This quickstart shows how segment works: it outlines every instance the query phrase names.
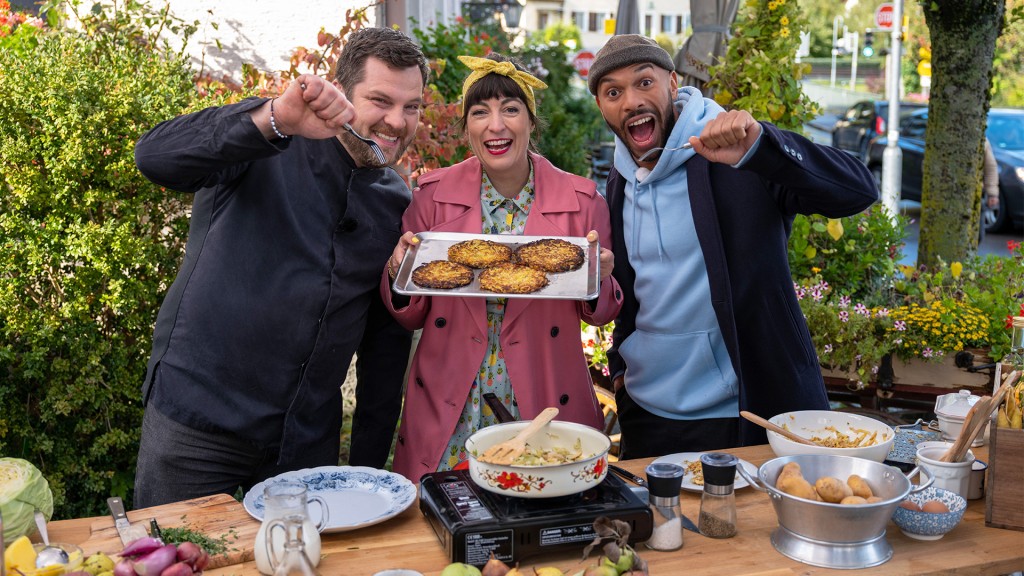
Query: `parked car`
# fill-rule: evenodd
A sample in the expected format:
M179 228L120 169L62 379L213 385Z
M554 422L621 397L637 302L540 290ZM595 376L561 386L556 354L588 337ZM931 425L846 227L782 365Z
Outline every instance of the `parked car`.
M847 109L834 126L832 134L832 146L849 153L866 162L868 155L868 147L871 141L886 134L889 109L889 104L887 100L860 101ZM901 102L899 109L900 119L904 118L916 111L927 109L927 103Z
M987 232L997 232L1014 227L1024 227L1024 109L993 108L989 111L986 135L989 140L998 165L1000 197L999 208L992 211L983 211L983 224ZM902 152L902 168L901 199L921 201L923 175L922 171L928 110L919 110L904 118L901 124L898 144ZM881 189L883 154L888 141L885 136L873 140L870 144L867 163Z

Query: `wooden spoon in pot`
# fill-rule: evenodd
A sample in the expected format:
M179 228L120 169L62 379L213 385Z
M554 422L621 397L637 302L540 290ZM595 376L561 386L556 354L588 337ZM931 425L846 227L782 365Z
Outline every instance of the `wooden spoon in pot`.
M784 428L774 424L754 414L747 411L740 411L740 415L746 419L767 429L777 433L795 442L806 445L819 446L815 442L800 436Z
M557 416L558 408L550 407L544 410L527 426L514 437L510 439L492 446L476 458L481 462L500 465L509 465L526 450L526 440Z

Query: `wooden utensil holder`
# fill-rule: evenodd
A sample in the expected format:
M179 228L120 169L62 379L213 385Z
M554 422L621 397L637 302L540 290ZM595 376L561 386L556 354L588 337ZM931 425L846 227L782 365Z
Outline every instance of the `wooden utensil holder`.
M986 510L985 514L986 526L1024 531L1024 484L1021 480L1021 470L1024 470L1024 429L997 428L993 423L990 438L988 477L986 483Z

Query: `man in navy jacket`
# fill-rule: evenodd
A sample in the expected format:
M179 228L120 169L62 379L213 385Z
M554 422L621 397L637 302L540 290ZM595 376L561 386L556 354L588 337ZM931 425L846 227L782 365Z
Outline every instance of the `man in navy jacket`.
M691 87L679 88L671 57L652 40L638 35L613 36L596 57L587 80L605 119L617 137L614 164L607 181L616 262L613 274L623 288L624 304L616 323L609 358L616 393L624 459L765 443L764 431L737 417L741 409L767 417L793 410L829 408L815 349L795 295L787 258L787 241L795 215L817 213L836 218L856 214L877 201L877 189L867 168L849 156L752 118L746 111L725 111Z
M143 507L223 492L230 494L282 472L338 463L342 412L341 387L354 354L358 354L356 403L349 464L384 467L399 414L411 335L392 320L379 297L378 282L399 235L401 216L411 200L411 191L390 165L399 159L417 131L427 67L421 51L408 36L388 28L363 28L351 35L339 59L334 82L303 74L276 99L256 98L171 119L146 133L136 145L136 165L151 180L170 189L194 193L189 236L183 264L157 316L151 357L142 392L145 409L136 478L135 506ZM383 166L367 145L342 129L346 124L375 141L387 156Z

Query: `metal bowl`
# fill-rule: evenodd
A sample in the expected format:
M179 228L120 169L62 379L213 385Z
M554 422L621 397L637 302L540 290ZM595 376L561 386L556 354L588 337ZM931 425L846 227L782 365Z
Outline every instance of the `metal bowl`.
M581 460L564 464L535 466L498 465L479 461L476 457L493 445L512 438L530 423L526 421L500 424L483 428L468 438L466 442L471 477L475 483L484 489L497 494L526 498L546 498L564 496L582 492L600 483L607 474L607 457L611 442L604 433L589 426L565 421L552 421L528 441L528 445L541 449L571 448L579 438L585 457Z
M861 458L842 456L808 454L776 458L765 463L759 468L757 481L740 469L740 473L756 488L768 493L781 526L772 536L773 545L784 555L808 564L831 568L861 568L882 564L892 556L892 549L884 538L887 523L902 500L909 494L924 490L934 481L926 469L919 472L928 478L921 486L914 487L909 479L920 471L916 469L905 475L897 468ZM880 502L860 505L843 505L804 499L782 492L775 488L776 480L783 467L790 462L798 463L805 479L812 484L821 477L829 476L844 480L854 473L867 481L874 495L882 498Z

